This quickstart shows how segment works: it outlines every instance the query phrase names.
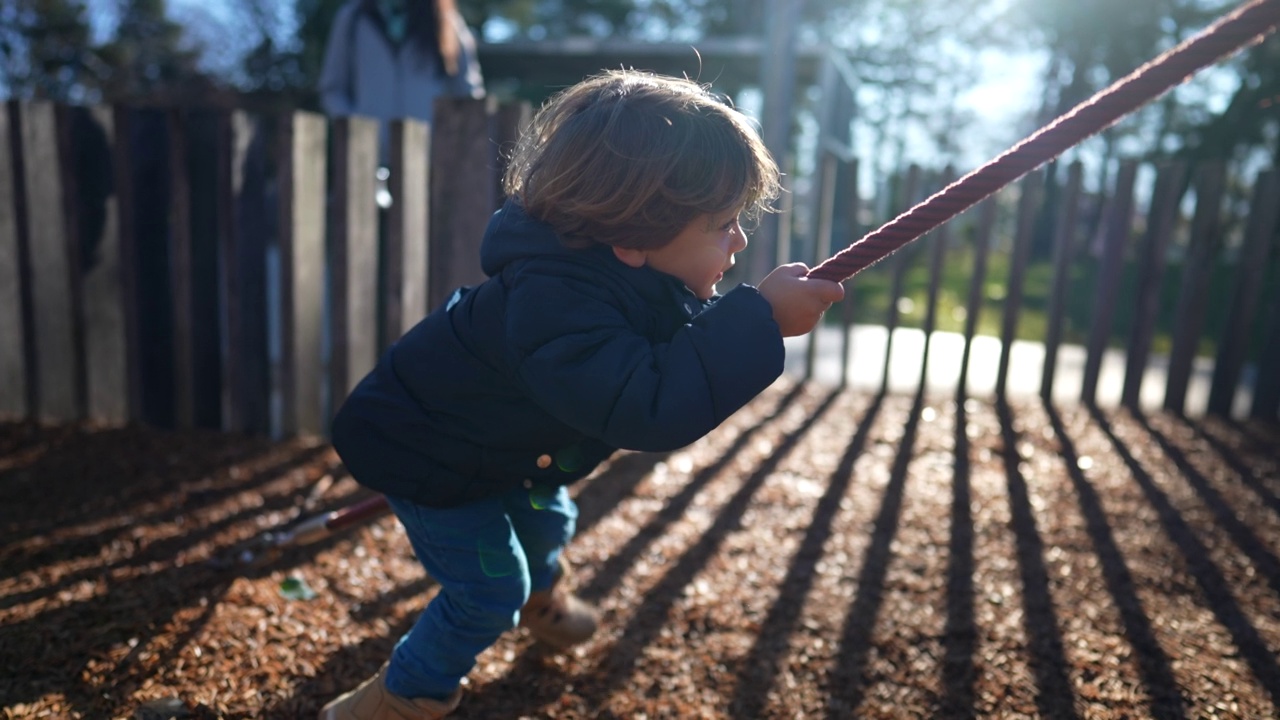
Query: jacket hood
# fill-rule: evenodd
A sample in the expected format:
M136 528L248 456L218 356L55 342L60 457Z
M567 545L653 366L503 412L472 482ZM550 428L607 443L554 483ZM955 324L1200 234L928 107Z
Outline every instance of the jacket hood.
M609 246L597 243L585 248L572 248L565 245L551 226L528 215L516 201L508 199L492 217L487 227L480 250L481 267L486 275L492 277L501 274L506 266L523 259L552 257L577 258L591 257L598 267L607 268L613 275L623 279L650 302L661 303L676 301L691 318L717 300L720 295L708 300L700 300L677 278L647 267L633 268L617 259Z
M518 260L536 256L541 257L552 255L567 256L584 252L566 247L550 225L530 217L518 203L509 199L491 218L484 235L480 252L481 266L486 275L493 276L501 273L504 267Z

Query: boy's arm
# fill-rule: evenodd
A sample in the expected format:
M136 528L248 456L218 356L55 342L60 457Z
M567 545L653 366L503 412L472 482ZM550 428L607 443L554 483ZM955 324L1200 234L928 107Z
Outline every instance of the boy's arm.
M566 293L563 278L549 278L527 285L511 297L507 327L517 349L517 373L533 400L555 417L584 434L620 448L639 450L669 450L684 446L700 438L770 385L782 372L784 356L782 338L768 302L752 287L737 287L676 332L668 342L654 344L631 328L621 311L592 292Z

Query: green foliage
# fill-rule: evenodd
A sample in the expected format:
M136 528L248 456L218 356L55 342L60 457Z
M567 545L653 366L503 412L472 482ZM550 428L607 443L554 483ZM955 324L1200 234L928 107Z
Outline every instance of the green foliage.
M165 0L123 0L119 5L119 19L114 36L103 44L93 44L85 2L74 0L18 0L0 5L0 87L9 97L44 99L71 102L206 99L218 86L199 69L200 49L189 42L182 27L167 18Z
M10 97L68 101L75 99L81 88L95 86L103 65L90 44L90 30L83 3L67 0L19 0L0 5L0 85Z
M144 101L198 99L213 88L198 69L200 50L185 43L183 28L166 17L166 0L127 0L121 10L120 20L114 37L99 50L111 72L103 79L102 88L106 97L118 101Z
M1086 344L1093 321L1101 271L1097 257L1080 257L1068 270L1063 316L1063 343ZM975 256L970 245L952 247L947 253L940 280L936 325L938 331L964 333ZM1047 335L1049 302L1054 268L1048 261L1034 261L1028 265L1016 338L1041 343ZM885 324L892 296L893 258L858 275L848 286L854 308L854 323ZM1212 267L1209 291L1205 299L1205 327L1197 353L1207 357L1216 353L1218 340L1228 313L1238 265L1219 258ZM1005 309L1009 270L1009 254L1001 252L989 254L975 334L999 337ZM920 253L910 263L904 278L902 299L898 299L900 327L923 328L927 307L929 283L928 264ZM1121 290L1111 317L1110 346L1124 348L1133 335L1141 267L1132 259L1125 264L1120 283ZM1168 265L1160 289L1152 353L1169 353L1172 345L1183 264L1175 261ZM1280 294L1280 278L1272 267L1263 297ZM839 313L829 313L828 322L838 322Z

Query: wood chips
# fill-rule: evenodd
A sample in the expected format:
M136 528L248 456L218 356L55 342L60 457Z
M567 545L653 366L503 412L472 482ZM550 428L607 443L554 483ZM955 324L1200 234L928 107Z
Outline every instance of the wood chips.
M568 550L579 594L603 610L598 637L566 655L545 654L519 629L480 656L457 718L1276 718L1280 699L1280 428L1269 425L1013 402L887 396L781 381L707 438L670 454L623 453L575 489L582 511L578 536ZM256 564L242 564L237 556L264 533L365 497L326 444L304 440L276 443L223 433L0 424L0 707L4 718L310 718L330 698L375 672L434 592L392 515ZM314 598L281 589L311 588Z

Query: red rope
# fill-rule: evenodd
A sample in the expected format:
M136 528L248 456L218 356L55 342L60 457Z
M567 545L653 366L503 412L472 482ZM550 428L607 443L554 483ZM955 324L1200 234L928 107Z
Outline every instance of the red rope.
M843 281L932 230L1063 151L1098 132L1192 76L1196 72L1245 47L1258 42L1280 24L1280 0L1253 0L1086 100L985 165L974 170L810 270L807 276L836 281Z

